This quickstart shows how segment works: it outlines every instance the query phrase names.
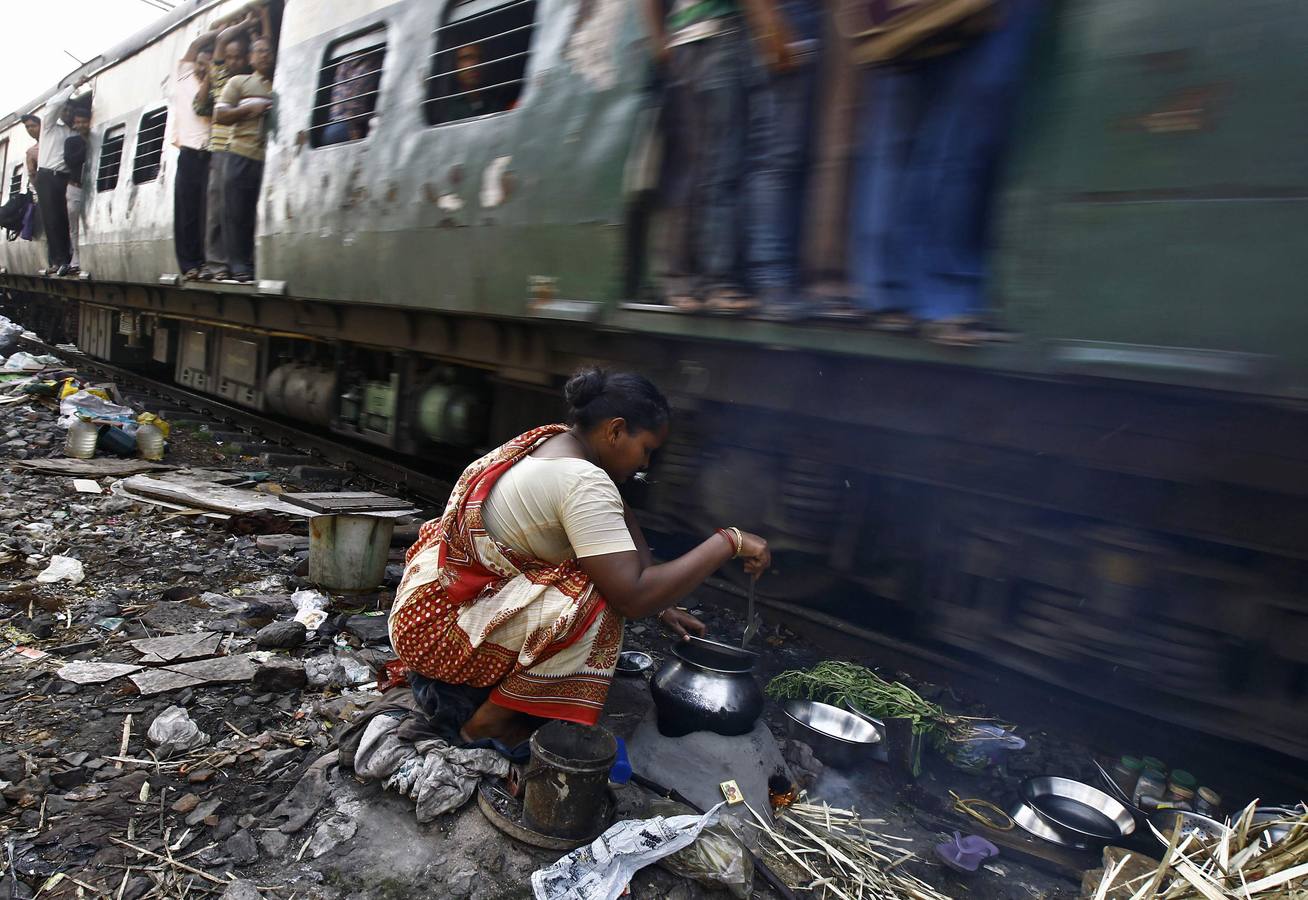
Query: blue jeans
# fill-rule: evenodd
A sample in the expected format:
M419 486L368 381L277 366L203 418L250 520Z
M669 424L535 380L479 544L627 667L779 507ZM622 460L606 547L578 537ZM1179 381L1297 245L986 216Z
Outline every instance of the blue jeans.
M745 141L745 80L749 49L742 28L674 48L666 99L664 124L670 158L667 171L673 176L665 195L668 208L663 280L669 293L701 293L739 286L740 183Z
M811 152L816 109L819 42L822 36L822 13L818 0L785 0L781 7L795 41L813 41L813 51L791 72L779 75L771 72L760 58L753 61L749 88L747 154L743 193L745 200L744 231L744 256L747 284L756 294L774 290L792 290L800 284L800 250L805 191Z
M850 230L850 273L860 304L875 311L904 311L923 321L974 314L983 308L991 207L999 164L1013 118L1031 39L1044 0L1007 0L1000 26L958 51L898 68L870 71L865 77L864 94L867 110L860 122Z

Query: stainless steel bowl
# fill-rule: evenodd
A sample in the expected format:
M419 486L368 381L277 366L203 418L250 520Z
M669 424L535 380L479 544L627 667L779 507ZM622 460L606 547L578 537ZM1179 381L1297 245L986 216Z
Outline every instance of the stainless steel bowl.
M1132 834L1136 826L1135 819L1126 806L1106 793L1089 785L1069 779L1055 776L1045 776L1026 780L1022 787L1022 798L1048 823L1064 834L1079 842L1107 843Z
M653 658L647 653L640 651L622 651L619 656L616 666L616 672L625 675L638 675L650 669L653 664Z
M1035 837L1060 846L1084 846L1058 830L1047 822L1030 806L1024 802L1019 802L1013 809L1010 815L1016 825Z
M1269 847L1285 839L1290 833L1292 829L1292 823L1298 820L1303 814L1303 807L1257 807L1254 812L1251 823L1256 826L1267 826L1262 834L1264 842Z
M872 758L879 762L888 763L888 748L886 738L886 726L882 720L861 710L853 702L846 702L845 707L849 711L871 723L876 729L879 735L879 739L872 751Z
M839 768L851 767L874 759L876 746L881 741L881 734L872 723L857 715L834 706L814 701L792 699L784 707L791 736L810 745L818 759L827 765Z

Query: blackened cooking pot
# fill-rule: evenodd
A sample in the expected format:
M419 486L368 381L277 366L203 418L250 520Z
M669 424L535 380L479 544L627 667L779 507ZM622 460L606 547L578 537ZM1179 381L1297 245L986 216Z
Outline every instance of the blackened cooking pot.
M727 736L749 734L762 711L764 700L762 691L752 675L756 656L751 652L701 639L693 638L674 646L672 658L666 661L651 681L651 691L657 712L657 722L660 733L670 737L680 737L696 731L706 730Z

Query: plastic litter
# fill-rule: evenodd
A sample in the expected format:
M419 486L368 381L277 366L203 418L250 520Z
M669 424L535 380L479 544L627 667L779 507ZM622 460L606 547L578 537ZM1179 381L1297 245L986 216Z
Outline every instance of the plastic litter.
M702 816L688 815L623 821L615 824L590 844L573 851L556 862L531 874L531 882L536 900L615 900L625 889L635 872L692 844L704 829L717 823L721 803Z
M23 372L38 371L45 367L37 357L23 351L18 351L8 357L2 368L6 372Z
M963 835L956 831L952 840L936 845L934 849L937 856L944 864L956 871L974 873L986 860L998 855L999 850L993 843L976 835Z
M198 747L206 745L210 739L190 718L185 708L178 706L170 706L157 716L147 731L148 740L159 747L164 757L187 752Z
M740 900L747 900L752 895L754 872L753 864L746 852L751 832L737 817L722 812L717 823L705 828L692 844L664 859L660 865L672 872L710 887L721 888ZM650 811L665 817L694 814L693 810L681 803L659 798L652 802Z
M373 680L372 668L350 655L344 654L325 654L305 661L305 672L309 684L318 687L331 687L340 688L363 684Z
M326 608L331 604L329 598L320 592L311 590L301 590L292 594L290 598L298 610L293 620L303 623L309 632L314 632L327 620Z
M37 582L46 584L66 581L73 585L80 584L85 578L85 573L81 561L70 557L56 555L50 558L49 566L36 577Z
M87 418L102 423L110 423L135 427L136 413L128 407L118 405L104 398L101 393L83 389L67 396L60 402L60 417L57 423L67 429L77 417Z

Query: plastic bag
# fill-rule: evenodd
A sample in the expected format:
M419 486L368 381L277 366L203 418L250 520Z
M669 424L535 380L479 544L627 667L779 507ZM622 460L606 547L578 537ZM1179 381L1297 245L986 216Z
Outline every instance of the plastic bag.
M159 747L165 758L177 754L184 753L208 743L210 738L191 720L187 711L181 706L170 706L160 713L151 724L147 733L148 740Z
M73 585L81 584L85 577L83 565L79 560L69 557L56 555L51 558L48 567L37 576L36 581L44 584L66 581Z
M44 367L37 357L23 351L18 351L8 358L3 367L3 371L11 372L38 371Z
M536 900L615 900L624 890L635 872L681 850L695 841L704 828L716 824L721 803L703 816L690 815L617 822L590 844L573 851L553 864L532 873L531 882Z
M330 599L318 591L308 590L300 590L292 594L290 598L295 605L297 610L294 620L304 624L308 632L314 632L327 620L326 608L330 605Z
M114 403L88 390L80 390L62 399L60 406L60 418L57 422L63 427L68 428L76 417L88 418L103 423L134 424L136 413L131 409Z
M372 668L348 653L326 654L305 660L306 676L309 684L316 687L345 688L366 683L373 680Z
M741 821L724 811L715 824L705 828L693 844L661 860L660 864L673 873L711 887L722 888L741 900L748 900L752 892L754 872L753 863L746 851L750 833ZM667 817L694 814L693 810L683 804L657 797L651 804L650 810L653 814Z

